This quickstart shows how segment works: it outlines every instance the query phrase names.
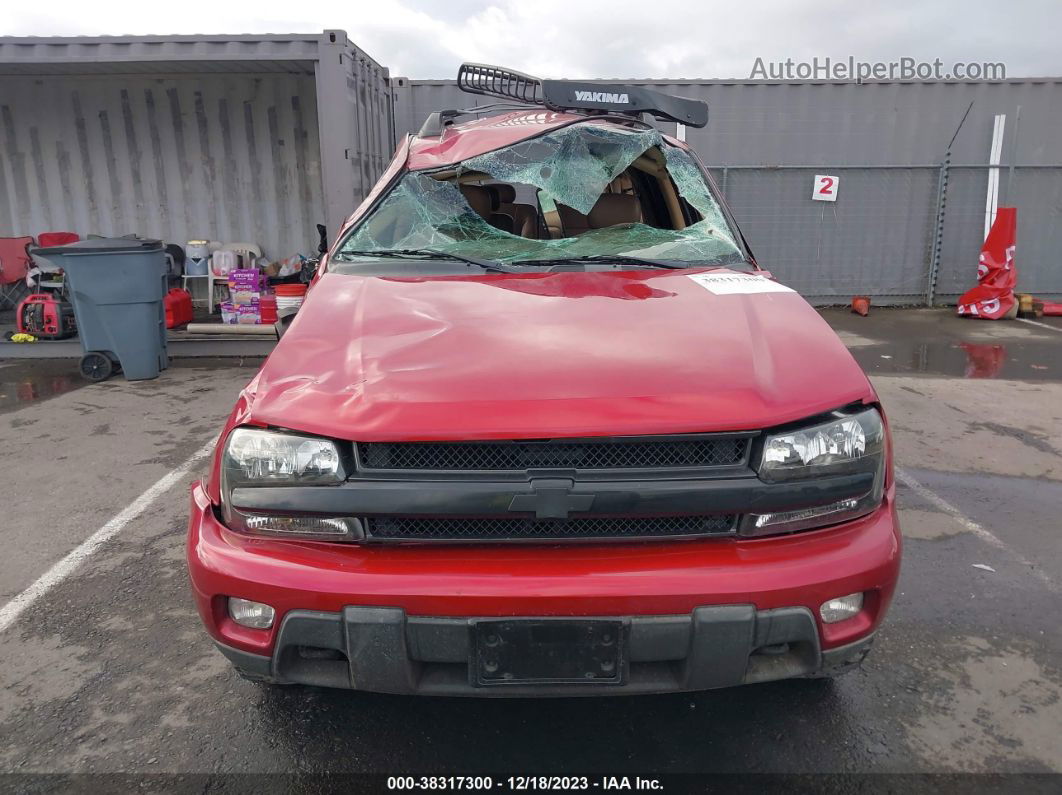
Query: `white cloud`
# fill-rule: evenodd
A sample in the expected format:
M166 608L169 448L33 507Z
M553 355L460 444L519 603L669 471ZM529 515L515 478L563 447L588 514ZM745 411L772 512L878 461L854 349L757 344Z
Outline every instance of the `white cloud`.
M1062 14L1057 3L1041 0L1008 3L1004 13L996 0L929 4L919 0L898 0L885 4L857 6L840 0L823 0L813 5L777 0L720 3L629 0L487 0L384 0L364 1L319 0L306 4L265 0L221 4L204 0L148 4L126 0L96 3L87 9L83 2L53 0L45 6L7 3L1 24L6 35L28 35L309 32L338 27L395 74L418 78L452 77L462 59L494 62L544 76L589 77L747 77L757 55L772 60L854 56L862 60L894 60L904 55L920 59L1006 61L1011 76L1062 73L1062 50L1054 39Z

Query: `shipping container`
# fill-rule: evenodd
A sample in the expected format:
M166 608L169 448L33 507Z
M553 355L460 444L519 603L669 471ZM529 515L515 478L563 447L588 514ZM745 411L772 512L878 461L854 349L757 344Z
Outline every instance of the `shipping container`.
M85 38L0 38L0 235L35 235L52 229L104 235L136 234L181 243L190 239L255 242L274 259L317 250L316 223L324 223L333 233L385 168L395 145L389 72L337 31L303 35L97 37Z

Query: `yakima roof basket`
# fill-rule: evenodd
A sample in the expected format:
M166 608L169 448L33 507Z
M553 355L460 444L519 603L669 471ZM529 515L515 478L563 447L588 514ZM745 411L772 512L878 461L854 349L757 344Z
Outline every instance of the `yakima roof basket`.
M459 68L457 85L464 92L492 96L523 103L541 105L554 111L577 110L619 113L630 115L648 113L656 118L668 120L694 127L705 127L708 119L708 108L705 102L676 97L638 86L543 79L500 67L482 64L466 63Z

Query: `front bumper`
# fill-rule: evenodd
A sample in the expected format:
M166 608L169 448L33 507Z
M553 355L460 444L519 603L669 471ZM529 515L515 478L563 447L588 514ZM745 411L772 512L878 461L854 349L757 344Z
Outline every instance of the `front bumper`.
M197 606L208 632L240 669L259 678L395 692L495 695L648 692L699 689L810 674L863 653L887 608L899 573L900 543L892 488L878 511L845 525L783 537L568 545L371 545L303 542L247 536L224 528L201 485L193 487L187 550L190 578ZM622 685L471 687L468 671L468 626L475 617L620 617L631 624L630 669ZM276 609L276 623L269 631L239 627L225 613L228 595L263 602ZM818 620L818 607L824 600L863 591L865 609L853 618L829 626ZM303 626L323 642L315 643L300 634Z
M687 615L623 617L628 645L619 684L553 684L476 686L471 672L473 619L407 616L401 608L347 607L340 614L300 610L289 612L282 623L272 657L250 654L219 643L218 647L246 676L268 682L303 684L401 694L456 696L566 696L656 693L704 690L822 673L858 664L871 649L873 634L845 646L822 652L815 620L806 607L758 611L751 604L699 607Z

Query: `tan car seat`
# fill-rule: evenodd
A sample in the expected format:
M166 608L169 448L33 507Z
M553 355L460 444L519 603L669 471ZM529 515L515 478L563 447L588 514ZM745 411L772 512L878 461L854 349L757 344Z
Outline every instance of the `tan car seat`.
M565 237L575 237L591 230L622 224L642 222L641 204L636 196L628 194L603 194L596 202L589 215L585 215L563 204L557 205Z
M588 225L591 229L595 229L625 224L640 223L643 219L640 200L635 196L628 194L604 194L598 199L587 218Z
M485 187L491 193L494 201L494 212L512 218L512 228L506 230L525 238L538 238L538 214L533 206L515 203L516 191L512 185L506 184L496 184Z
M483 218L487 219L493 210L493 200L490 192L486 187L475 185L461 185L460 190L466 201L475 212Z
M562 231L561 237L577 237L590 229L587 216L566 205L557 203L557 208L560 219Z

